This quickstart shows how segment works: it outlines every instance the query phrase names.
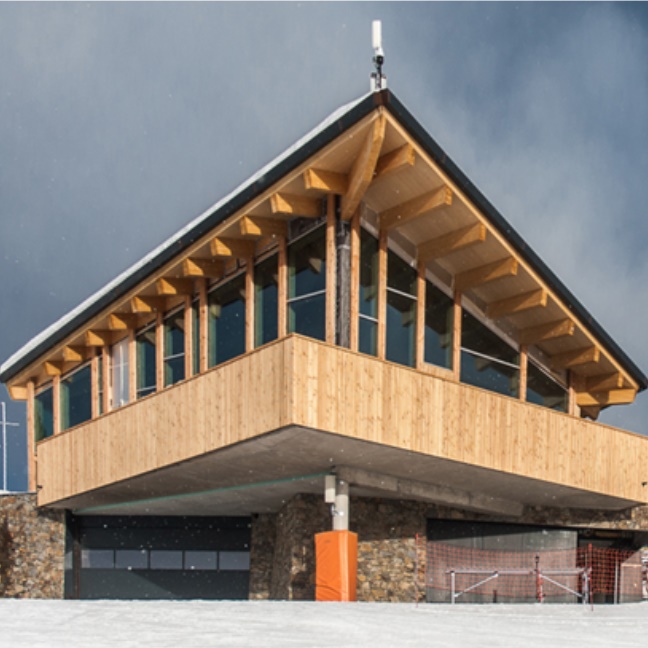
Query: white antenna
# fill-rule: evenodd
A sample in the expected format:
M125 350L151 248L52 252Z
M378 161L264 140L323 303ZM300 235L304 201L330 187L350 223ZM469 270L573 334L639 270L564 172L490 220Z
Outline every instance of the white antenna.
M386 77L382 72L382 66L384 62L384 52L382 46L382 25L380 20L374 20L372 23L372 45L374 53L373 61L376 69L371 75L371 80L370 84L372 92L379 92L386 87Z

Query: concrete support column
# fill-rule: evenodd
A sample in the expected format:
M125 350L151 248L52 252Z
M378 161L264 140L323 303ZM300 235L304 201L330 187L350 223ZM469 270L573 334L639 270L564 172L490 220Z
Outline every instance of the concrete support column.
M350 511L349 500L349 483L340 479L336 479L336 489L335 502L333 512L333 530L338 531L345 531L349 530L349 515Z

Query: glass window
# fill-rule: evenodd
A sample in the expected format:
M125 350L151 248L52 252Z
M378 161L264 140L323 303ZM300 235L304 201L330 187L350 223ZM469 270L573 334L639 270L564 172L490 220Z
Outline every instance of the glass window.
M426 281L424 348L424 360L428 363L447 368L452 368L452 341L454 304L453 300L431 283Z
M208 298L209 318L208 339L209 347L209 366L214 366L244 353L245 349L245 275L240 275L226 283L220 286L210 293Z
M104 383L104 359L103 355L99 355L97 359L97 379L98 383L97 388L97 396L98 400L97 405L97 411L99 415L104 413L103 407Z
M325 228L321 227L293 243L288 248L288 275L289 282L288 305L288 331L293 332L321 340L325 339L326 264Z
M560 384L548 374L530 362L528 363L527 384L527 401L562 412L567 412L568 406L568 390Z
M150 569L171 570L181 570L183 567L183 552L180 550L150 550Z
M136 335L137 362L137 379L136 394L138 399L155 392L157 383L156 364L156 329L154 324Z
M193 374L197 376L200 372L200 342L201 338L200 323L200 309L199 300L195 300L192 305L192 353L193 357L192 362Z
M34 400L34 424L35 440L38 441L53 435L53 394L51 386L36 394Z
M367 231L362 228L360 244L360 275L359 298L359 324L358 347L359 351L372 355L377 355L378 301L378 259L379 245L378 240Z
M255 292L255 346L260 346L278 337L278 257L275 255L256 265L254 274Z
M148 551L145 549L117 549L115 552L115 569L148 569Z
M386 359L395 362L409 366L414 366L415 358L416 306L417 301L416 294L417 272L395 253L388 251L387 284Z
M184 556L184 569L191 570L217 570L217 551L185 551Z
M112 374L112 404L113 408L121 407L129 402L129 340L126 338L114 344L111 350Z
M505 342L464 309L462 315L461 379L465 383L491 390L501 394L517 397L519 392L519 354Z
M184 310L180 310L166 317L164 321L164 374L165 386L170 386L184 379L185 375L185 315Z
M246 551L221 551L219 554L219 570L223 571L238 570L249 571L250 567L250 554Z
M81 556L81 567L85 569L111 569L115 568L114 553L113 549L82 549Z
M92 397L91 386L91 368L89 364L62 379L60 383L61 431L84 422L91 418Z

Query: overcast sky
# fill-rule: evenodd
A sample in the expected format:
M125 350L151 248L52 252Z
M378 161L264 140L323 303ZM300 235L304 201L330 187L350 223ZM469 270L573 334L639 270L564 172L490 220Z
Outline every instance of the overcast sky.
M648 371L648 67L648 5L643 4L237 3L0 4L0 362L281 152L333 110L368 91L371 68L371 20L381 18L389 87L644 372ZM8 404L9 418L22 426L9 429L9 487L24 488L24 404ZM604 411L600 420L648 435L648 395L639 395L636 404ZM3 385L0 400L10 401Z

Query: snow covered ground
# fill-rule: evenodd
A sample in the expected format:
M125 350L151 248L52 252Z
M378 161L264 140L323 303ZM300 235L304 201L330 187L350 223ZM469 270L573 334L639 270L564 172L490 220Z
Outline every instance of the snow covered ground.
M578 605L425 605L403 604L262 602L78 601L0 600L0 646L10 648L124 648L150 646L157 648L203 648L213 646L285 648L294 647L334 647L407 648L411 647L456 648L559 648L585 645L589 648L648 648L648 603L588 608Z

